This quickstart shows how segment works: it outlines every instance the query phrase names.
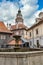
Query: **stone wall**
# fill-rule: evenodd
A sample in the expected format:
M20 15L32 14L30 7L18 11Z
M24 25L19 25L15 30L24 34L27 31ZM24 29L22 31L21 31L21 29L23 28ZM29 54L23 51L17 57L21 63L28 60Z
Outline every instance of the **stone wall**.
M36 51L34 52L0 52L0 65L43 65L43 51Z

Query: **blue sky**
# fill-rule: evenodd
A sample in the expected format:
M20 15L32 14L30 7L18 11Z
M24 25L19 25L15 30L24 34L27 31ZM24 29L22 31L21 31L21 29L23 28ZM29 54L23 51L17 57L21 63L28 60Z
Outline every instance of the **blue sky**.
M38 0L38 1L39 8L37 9L39 9L43 8L43 0ZM17 2L17 3L21 0L5 0L8 1L15 3ZM0 0L0 2L6 1L4 0ZM21 5L22 5L22 4L21 3Z
M43 8L43 0L39 0L38 2L39 6L39 10Z
M0 0L0 20L2 20L2 21L14 24L17 12L20 6L24 20L25 25L30 26L34 23L36 18L37 18L39 13L42 11L43 13L43 0ZM19 5L18 6L18 4L19 4ZM26 21L27 21L27 22L26 23Z

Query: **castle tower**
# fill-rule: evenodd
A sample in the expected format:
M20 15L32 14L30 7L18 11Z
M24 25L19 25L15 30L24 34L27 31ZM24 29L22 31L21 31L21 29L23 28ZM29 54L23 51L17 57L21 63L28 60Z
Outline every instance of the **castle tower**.
M21 35L23 38L24 34L24 30L28 29L26 28L28 27L24 25L23 20L23 16L22 16L20 8L19 7L18 13L17 13L15 21L15 25L13 25L11 26L11 30L15 32L13 32L15 36L16 35Z
M17 25L17 29L19 24L23 24L23 20L21 12L21 10L19 9L15 20L15 24Z

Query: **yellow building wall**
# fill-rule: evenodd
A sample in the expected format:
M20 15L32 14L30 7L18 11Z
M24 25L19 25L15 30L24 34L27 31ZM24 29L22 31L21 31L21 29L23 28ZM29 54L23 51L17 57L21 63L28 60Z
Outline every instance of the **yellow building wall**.
M28 39L34 38L38 37L43 36L43 24L41 24L37 26L29 30L28 29L27 36L28 34ZM36 29L38 29L38 36L36 33ZM30 35L30 31L31 33L31 38Z

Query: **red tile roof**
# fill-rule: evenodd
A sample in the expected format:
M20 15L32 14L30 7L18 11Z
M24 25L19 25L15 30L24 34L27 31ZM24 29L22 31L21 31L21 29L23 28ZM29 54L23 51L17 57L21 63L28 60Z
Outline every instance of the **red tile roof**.
M16 41L14 40L12 40L7 44L11 45L15 45L16 43ZM19 42L18 40L18 45L21 45L22 43L21 39Z
M18 24L18 29L26 28L25 29L28 27L23 24ZM11 28L11 30L13 30L17 29L17 25L12 25Z
M13 33L9 30L8 29L5 25L4 22L0 21L0 32L9 33Z

